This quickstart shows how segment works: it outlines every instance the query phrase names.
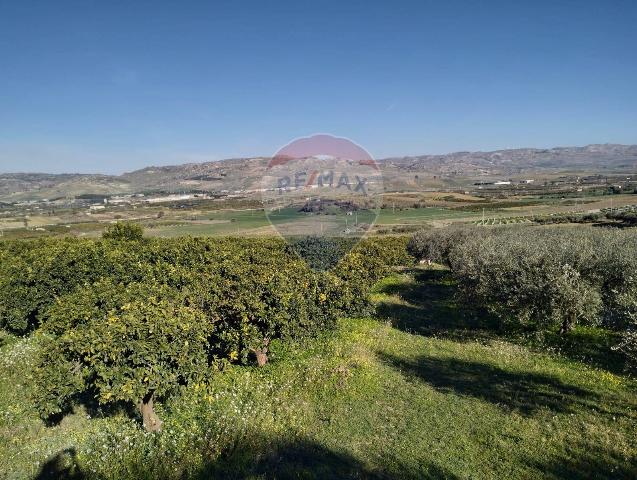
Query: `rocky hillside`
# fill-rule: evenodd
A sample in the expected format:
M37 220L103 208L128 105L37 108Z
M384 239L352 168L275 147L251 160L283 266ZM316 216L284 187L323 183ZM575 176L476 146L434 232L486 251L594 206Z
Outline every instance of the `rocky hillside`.
M637 173L637 145L621 145L605 144L580 147L561 147L549 149L514 149L489 152L459 152L443 155L428 155L390 158L379 160L384 176L386 190L406 188L413 186L415 177L428 178L434 186L437 181L441 186L452 185L455 178L500 177L543 172L582 171L599 173L622 172ZM149 167L117 176L72 174L55 175L51 174L23 173L0 174L0 200L5 201L63 197L84 194L105 194L191 191L195 190L222 191L254 190L260 187L260 181L268 159L264 157L223 160L212 162L155 167Z
M391 158L383 160L384 163L415 172L437 172L441 174L454 173L467 176L476 175L509 175L546 170L583 170L600 171L625 169L629 171L637 171L637 145L621 145L605 144L580 147L561 147L549 149L513 149L488 152L459 152L443 155L426 155L413 157Z

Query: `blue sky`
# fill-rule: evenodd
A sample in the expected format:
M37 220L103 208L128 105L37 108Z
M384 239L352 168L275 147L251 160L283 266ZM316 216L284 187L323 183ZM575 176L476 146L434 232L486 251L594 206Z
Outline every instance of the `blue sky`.
M353 139L376 157L531 146L542 147L596 143L637 143L637 1L392 1L151 1L64 1L0 0L0 171L90 172L119 173L147 166L271 154L293 138L323 132Z

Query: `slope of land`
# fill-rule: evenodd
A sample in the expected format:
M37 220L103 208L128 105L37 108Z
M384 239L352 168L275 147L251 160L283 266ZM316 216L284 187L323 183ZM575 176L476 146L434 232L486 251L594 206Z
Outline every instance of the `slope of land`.
M5 338L0 352L0 469L7 478L167 478L232 478L385 479L467 478L630 479L637 475L637 446L634 435L637 424L637 383L621 374L621 367L607 347L605 331L580 329L573 332L588 349L570 350L567 339L528 340L501 335L495 330L478 330L453 301L453 289L443 272L419 270L385 279L376 289L377 319L344 319L335 331L308 343L288 346L272 345L272 362L263 368L233 367L205 383L186 388L169 403L158 406L165 421L161 434L146 434L124 410L103 411L96 405L81 406L55 426L44 426L28 399L32 389L31 368L36 339Z

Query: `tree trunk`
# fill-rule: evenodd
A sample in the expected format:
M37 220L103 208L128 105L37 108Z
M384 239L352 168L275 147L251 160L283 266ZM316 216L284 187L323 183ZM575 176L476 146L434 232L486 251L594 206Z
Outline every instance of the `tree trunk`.
M268 359L267 355L268 351L269 339L266 338L263 343L263 347L258 349L253 349L254 352L256 357L258 367L262 367L267 363Z
M570 331L574 322L571 316L566 316L568 317L565 317L561 325L559 332L560 335L564 335Z
M154 392L150 392L143 398L139 404L139 409L142 416L143 421L143 425L146 430L150 432L155 432L161 430L162 422L157 415L154 409L153 399L154 397Z

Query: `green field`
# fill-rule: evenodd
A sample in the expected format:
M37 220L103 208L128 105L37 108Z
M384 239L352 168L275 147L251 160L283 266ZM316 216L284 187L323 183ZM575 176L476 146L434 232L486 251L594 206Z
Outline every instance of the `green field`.
M200 236L217 236L243 234L264 235L273 233L272 225L282 230L289 229L294 232L294 225L299 224L303 233L303 223L309 221L314 222L324 220L327 232L328 227L337 233L343 231L347 225L352 226L355 220L353 216L349 217L326 215L317 216L301 213L294 209L288 208L272 214L268 220L263 210L243 210L231 211L225 210L198 216L193 220L156 226L147 229L147 234L151 236L172 237L185 235ZM434 220L446 220L478 218L479 214L475 212L469 212L433 207L429 208L399 210L385 209L380 210L377 219L372 212L361 212L356 219L359 223L366 223L375 222L377 226L400 225L422 225Z
M449 220L463 218L470 218L479 215L475 212L471 212L442 208L430 207L432 208L425 208L398 210L394 211L390 208L382 209L377 221L378 225L399 224L417 224L434 220Z
M452 284L444 271L416 270L387 278L375 287L376 318L339 320L338 329L306 343L273 344L271 361L265 368L230 367L221 375L211 375L207 382L183 388L180 394L158 408L165 421L162 433L149 435L123 410L81 406L54 426L44 425L31 403L33 357L38 338L3 337L0 349L0 468L3 478L218 478L222 479L327 478L421 479L428 478L468 478L629 479L637 475L637 382L622 375L620 363L608 347L608 333L599 329L577 329L564 338L519 335L501 331L483 320L479 323L455 303Z
M159 225L152 228L148 228L147 233L151 236L172 237L184 235L200 236L229 235L244 231L266 227L270 225L262 210L221 210L216 212L212 212L202 215L197 215L191 220L180 222L176 221L165 225Z
M210 200L184 205L173 204L131 205L124 207L110 207L101 212L89 214L83 209L62 209L48 215L43 210L38 214L26 211L19 215L6 213L0 220L0 239L35 238L49 236L67 236L98 237L109 224L118 221L130 221L142 224L150 236L160 237L195 236L222 236L233 235L264 236L276 234L272 224L285 234L294 235L311 233L311 226L322 222L325 228L324 233L341 235L347 230L357 235L363 232L351 226L358 224L375 224L371 234L412 231L418 227L440 226L450 223L482 223L483 216L487 225L507 223L529 223L529 218L555 215L614 210L633 207L637 201L635 195L604 195L592 197L582 194L578 197L553 195L515 196L490 199L438 192L389 193L376 219L373 212L361 211L355 216L303 213L294 208L284 208L273 213L267 218L259 199L229 200L221 202ZM25 215L29 216L27 229L23 228Z

